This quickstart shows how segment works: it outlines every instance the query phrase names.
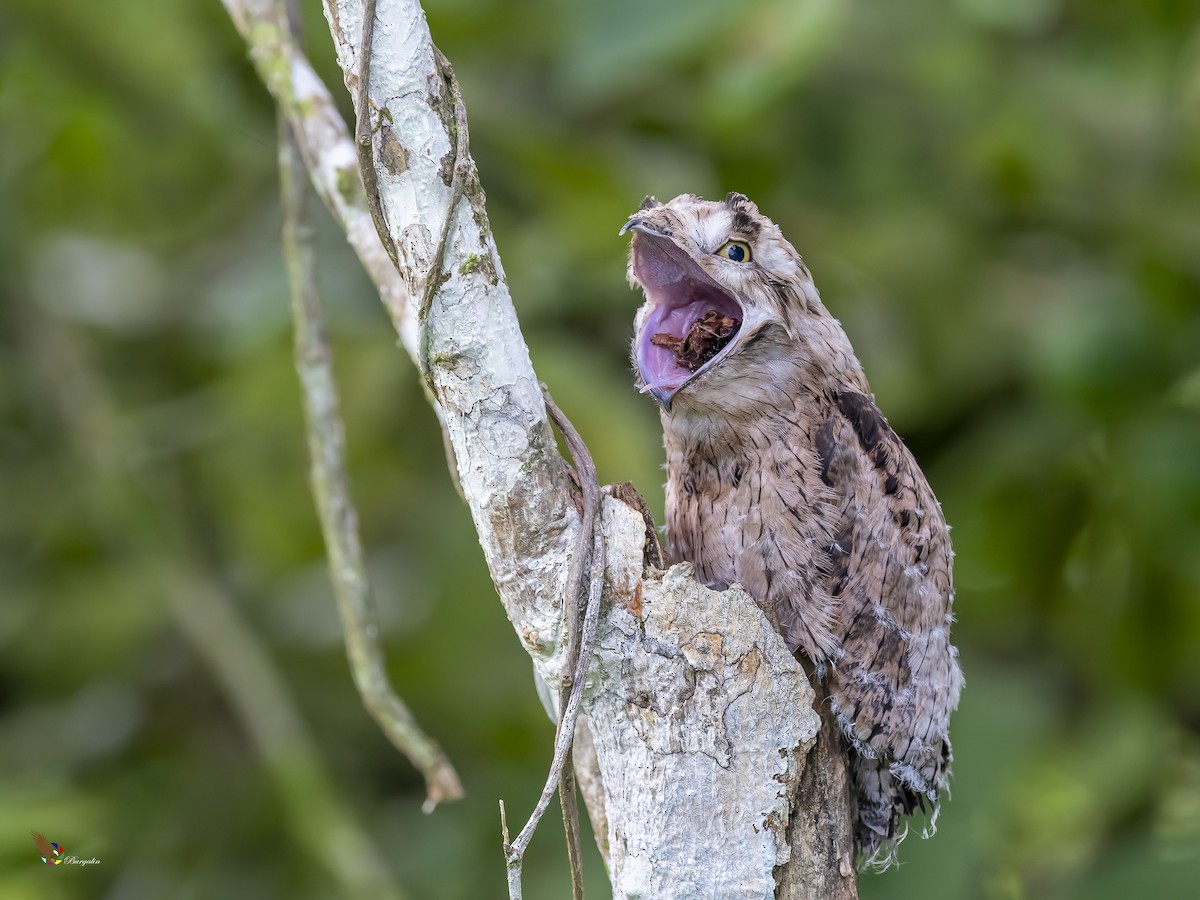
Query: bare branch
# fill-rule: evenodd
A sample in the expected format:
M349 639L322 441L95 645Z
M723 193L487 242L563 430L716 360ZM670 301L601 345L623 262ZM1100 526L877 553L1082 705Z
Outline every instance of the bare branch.
M349 242L378 291L401 342L414 362L420 361L418 326L409 302L410 291L397 266L394 243L381 241L373 211L368 204L356 145L324 82L318 77L291 32L281 0L221 0L247 44L256 69L291 126L314 187L326 206L345 231ZM445 451L456 489L462 495L452 448L440 407L430 389L426 391L443 432Z
M387 251L380 241L366 201L355 144L325 84L319 78L291 34L284 8L278 0L222 0L240 34L246 40L254 66L292 128L317 194L346 232L348 241L378 289L406 349L416 359L416 324L409 308L409 291Z
M417 361L424 357L456 456L463 493L474 516L487 562L513 624L557 686L562 627L559 602L569 547L573 545L580 519L569 498L565 464L557 452L540 391L520 331L488 223L478 180L466 143L465 122L451 71L440 64L419 4L410 0L378 0L366 106L356 114L368 118L382 211L410 294L406 321L414 322L427 306L426 337L404 342ZM362 43L366 10L363 0L325 0L325 10L348 89L357 102L360 96Z
M406 755L427 780L426 812L442 801L461 798L462 788L456 772L436 742L422 731L404 702L390 685L379 640L377 618L364 562L355 509L345 467L344 432L323 313L318 298L309 213L309 181L289 126L280 120L280 164L283 222L283 245L291 291L291 306L295 327L294 350L296 368L302 388L312 488L319 515L353 677L367 709L396 748Z
M562 712L557 731L569 728L572 742L565 748L562 761L555 759L560 768L558 787L571 874L573 900L583 900L582 852L575 776L573 760L566 760L566 754L571 752L578 715L578 700L571 720L566 719L572 693L582 694L595 633L595 621L590 621L590 630L584 631L579 626L580 602L590 604L591 590L586 601L583 596L585 577L595 585L597 572L603 570L602 545L596 529L600 492L595 466L587 447L573 425L553 400L544 383L542 387L550 415L566 443L574 463L576 480L582 493L583 503L580 533L576 544L563 601L568 642L564 665L567 671L582 671L585 675L563 680L559 696L559 708ZM595 543L595 551L587 557L589 539Z
M509 900L522 900L521 868L519 862L516 866L509 863L506 867ZM510 844L510 834L507 821L505 804L503 800L499 800L502 832L502 841L507 855Z

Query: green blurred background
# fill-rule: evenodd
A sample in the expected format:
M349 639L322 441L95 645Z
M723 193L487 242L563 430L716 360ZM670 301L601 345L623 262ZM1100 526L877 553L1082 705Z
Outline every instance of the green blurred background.
M644 194L747 192L804 253L828 305L849 331L884 410L920 459L956 530L959 642L968 685L954 722L955 788L933 841L908 840L899 869L863 878L864 899L1193 897L1200 882L1200 15L1193 0L912 0L902 3L693 0L428 0L431 29L461 77L492 222L536 367L592 448L603 481L634 480L661 511L661 437L653 404L634 393L625 353L637 298L626 289L619 227ZM273 111L218 0L3 0L0 28L0 898L314 898L350 896L358 859L377 855L404 897L461 900L504 896L497 800L523 822L543 779L553 735L445 468L437 426L372 290L333 224L320 213L321 280L335 339L353 479L395 683L458 766L469 797L424 816L422 783L363 712L348 675L310 494L282 265ZM527 898L567 895L561 836L552 813L527 861ZM316 0L304 0L311 57L344 102ZM100 866L46 870L35 858L31 828ZM595 849L586 860L594 896L606 895Z

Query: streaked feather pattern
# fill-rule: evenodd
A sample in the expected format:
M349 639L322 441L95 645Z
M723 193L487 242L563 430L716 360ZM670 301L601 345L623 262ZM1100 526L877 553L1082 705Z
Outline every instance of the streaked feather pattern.
M840 324L826 311L804 262L775 226L744 195L732 194L720 203L683 195L663 205L649 198L625 227L634 230L629 279L646 291L647 301L638 314L633 356L641 388L660 400L667 456L666 510L669 560L692 562L700 579L719 589L740 582L759 602L791 647L808 658L823 689L821 712L834 716L851 748L858 814L856 837L864 860L886 864L893 859L903 816L921 808L935 815L948 780L951 750L947 727L963 683L950 635L953 598L949 530L931 489L913 457L876 407L867 380ZM679 337L708 309L740 317L738 334L695 373L681 368L651 337L664 331ZM737 262L721 254L731 239L751 247L752 259Z

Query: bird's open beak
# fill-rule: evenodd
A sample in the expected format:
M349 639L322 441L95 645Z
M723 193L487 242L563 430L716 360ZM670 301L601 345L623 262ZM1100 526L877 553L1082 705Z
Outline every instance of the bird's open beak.
M672 400L678 388L647 385L643 391L651 395L664 411L670 413ZM660 239L669 240L661 232L642 221L639 215L635 215L626 222L619 232L620 237L632 230ZM646 372L642 371L641 373L644 381ZM639 369L641 360L639 358Z
M618 236L623 236L634 227L638 225L642 225L644 226L640 219L640 216L635 215L626 222L619 231Z
M669 233L635 215L623 227L621 233L633 231L633 276L645 291L647 306L640 317L634 352L643 392L651 394L664 411L671 412L673 398L683 387L722 357L725 348L702 362L694 358L685 366L670 345L685 341L694 324L711 313L733 320L739 330L745 314L739 302L700 267L687 250L680 246Z
M647 392L654 398L665 412L670 412L673 398L678 389L663 389L653 387L647 388Z

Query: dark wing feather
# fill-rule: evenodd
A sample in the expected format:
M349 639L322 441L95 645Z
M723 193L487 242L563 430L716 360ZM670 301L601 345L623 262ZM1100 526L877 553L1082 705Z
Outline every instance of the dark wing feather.
M936 804L947 777L950 748L947 732L950 713L957 704L962 678L949 637L952 601L950 540L941 509L914 459L869 398L852 390L838 394L833 415L819 428L816 439L824 479L837 495L839 521L831 548L830 591L838 605L838 629L843 654L832 666L828 680L832 710L859 755L856 765L861 845L868 853L895 838L899 814Z
M39 832L33 831L31 834L41 856L46 859L52 859L55 855L51 844L45 836Z

